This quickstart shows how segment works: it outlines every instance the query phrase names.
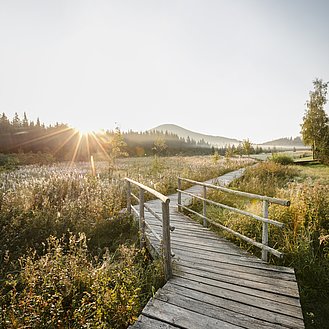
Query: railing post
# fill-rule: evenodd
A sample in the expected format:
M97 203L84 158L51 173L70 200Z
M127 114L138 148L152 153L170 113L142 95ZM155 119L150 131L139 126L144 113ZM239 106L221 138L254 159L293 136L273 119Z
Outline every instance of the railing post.
M207 214L206 211L206 202L207 201L203 200L203 226L205 227L207 226L207 222L206 218L205 218ZM203 186L203 198L206 199L207 195L207 193L206 186Z
M128 180L127 182L127 210L128 214L131 214L131 184Z
M181 193L182 192L178 191L178 212L181 212L182 210L182 209L180 205L181 205ZM178 190L181 190L181 180L182 179L178 178Z
M268 243L268 223L264 222L263 221L262 228L262 244L266 245L267 247ZM263 216L264 218L268 218L268 212L269 202L266 200L264 200L263 203ZM268 251L267 251L263 249L262 252L262 260L267 262L268 260Z
M170 231L170 225L169 208L169 204L170 200L168 198L167 202L162 202L162 216L163 242L163 252L164 268L165 280L168 281L172 276L172 267L171 252Z
M139 222L140 240L140 248L143 248L145 245L145 228L144 203L144 190L141 188L140 187L139 194Z

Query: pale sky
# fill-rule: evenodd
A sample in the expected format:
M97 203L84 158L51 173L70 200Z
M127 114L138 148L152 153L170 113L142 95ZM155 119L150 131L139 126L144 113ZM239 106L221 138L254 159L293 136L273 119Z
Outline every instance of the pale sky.
M317 77L329 81L329 0L198 0L138 0L0 0L0 111L11 117L17 111L21 116L25 110L30 119L40 118L45 123L63 122L79 128L95 130L100 128L112 129L117 125L123 130L146 130L163 123L173 123L198 132L240 139L248 138L253 142L262 142L277 138L299 135L301 123L312 82Z

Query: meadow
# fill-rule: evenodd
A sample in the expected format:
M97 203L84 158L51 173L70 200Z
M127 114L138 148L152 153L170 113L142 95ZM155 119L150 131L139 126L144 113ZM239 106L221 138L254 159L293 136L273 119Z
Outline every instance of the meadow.
M253 193L281 198L292 201L290 207L284 207L276 205L269 205L269 218L275 219L285 224L284 230L271 226L269 237L269 245L284 253L285 257L281 260L274 257L270 257L270 262L277 265L284 265L294 268L299 286L302 306L306 328L329 328L328 316L329 312L329 181L329 167L321 164L299 166L295 165L282 165L274 161L266 161L247 169L244 176L232 182L230 186L231 188ZM207 209L207 216L230 228L256 240L261 242L262 227L261 223L246 217L209 205ZM250 201L240 197L232 196L219 192L214 192L208 195L214 200L262 216L262 203ZM230 239L243 248L260 257L260 250L230 235L214 229L219 233ZM195 208L201 211L202 205L196 203Z
M125 328L135 321L145 303L163 282L162 260L151 258L146 251L135 248L138 241L138 231L134 219L122 211L126 203L126 192L123 178L127 176L151 187L164 194L173 192L177 186L177 175L197 180L204 180L215 177L248 164L250 160L238 159L221 159L209 157L160 157L117 159L114 166L104 162L96 162L95 176L89 163L72 164L68 163L22 166L12 170L4 170L0 172L0 285L1 292L0 309L0 323L3 328Z

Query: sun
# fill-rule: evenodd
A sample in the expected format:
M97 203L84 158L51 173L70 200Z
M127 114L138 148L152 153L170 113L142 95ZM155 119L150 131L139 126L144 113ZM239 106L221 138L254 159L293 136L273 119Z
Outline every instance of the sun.
M75 124L74 126L74 130L78 132L79 134L83 136L95 134L99 133L103 129L101 129L98 127L93 127L92 125L88 124Z

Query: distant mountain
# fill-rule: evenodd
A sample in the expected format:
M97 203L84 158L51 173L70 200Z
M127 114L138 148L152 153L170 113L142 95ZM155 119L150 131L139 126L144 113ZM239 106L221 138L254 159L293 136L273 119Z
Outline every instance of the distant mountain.
M203 134L191 131L176 125L172 124L163 124L149 130L152 131L156 131L172 133L178 135L179 137L187 139L188 137L191 139L195 140L197 142L201 140L203 140L208 143L215 147L222 147L230 145L237 145L242 142L240 140L223 137L221 136L215 136Z
M280 147L306 147L303 142L301 138L299 137L294 138L290 137L291 138L282 138L270 141L260 144L262 146L270 146L275 147L273 146Z

